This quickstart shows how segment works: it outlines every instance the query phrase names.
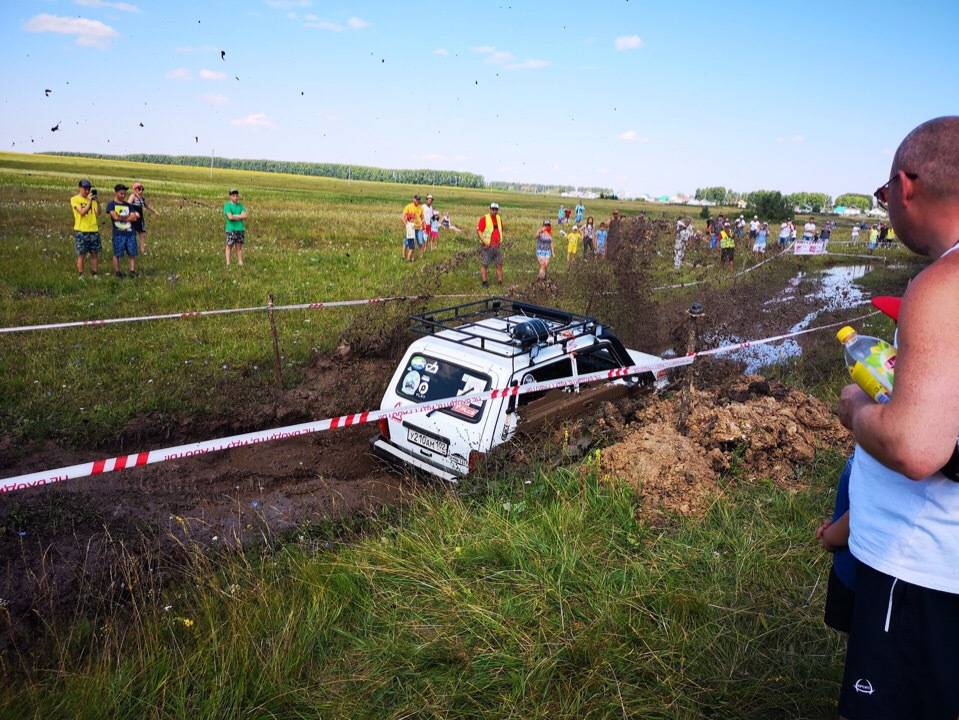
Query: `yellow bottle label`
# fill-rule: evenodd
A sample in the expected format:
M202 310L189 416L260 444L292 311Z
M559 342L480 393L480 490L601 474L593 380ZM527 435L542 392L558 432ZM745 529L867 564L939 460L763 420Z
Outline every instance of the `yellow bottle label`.
M854 381L871 397L876 401L880 403L887 403L891 395L875 377L870 370L861 362L857 361L855 365L850 368L850 373Z

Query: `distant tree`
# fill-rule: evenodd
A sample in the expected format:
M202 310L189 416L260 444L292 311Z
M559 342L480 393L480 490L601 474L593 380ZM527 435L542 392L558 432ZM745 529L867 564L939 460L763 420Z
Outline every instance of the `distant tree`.
M792 204L778 191L757 190L748 194L747 199L747 205L755 215L759 216L762 220L780 222L792 216Z
M791 194L787 196L787 202L792 206L807 206L811 207L813 212L819 213L828 207L832 207L832 199L828 194L813 192L800 192Z
M836 198L835 202L836 206L854 207L863 211L868 210L872 207L872 198L870 195L851 193L844 193Z
M727 188L719 186L718 187L696 188L695 199L700 200L707 200L721 205L727 203Z

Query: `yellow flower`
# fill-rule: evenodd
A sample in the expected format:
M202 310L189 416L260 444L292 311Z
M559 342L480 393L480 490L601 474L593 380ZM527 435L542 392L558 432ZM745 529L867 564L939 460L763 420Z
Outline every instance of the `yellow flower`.
M461 548L460 546L456 546L454 549L454 553L458 553L457 554L461 552Z
M195 622L188 618L183 618L182 620L184 627L188 628L193 626Z

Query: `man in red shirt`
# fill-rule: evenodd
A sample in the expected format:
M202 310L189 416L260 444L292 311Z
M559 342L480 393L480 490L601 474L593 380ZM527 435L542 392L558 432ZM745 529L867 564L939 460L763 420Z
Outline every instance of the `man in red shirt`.
M477 236L480 242L481 274L483 288L488 288L487 267L491 264L495 265L499 285L503 284L501 243L504 231L502 220L498 214L499 206L496 202L490 204L490 209L488 214L480 218L477 227Z

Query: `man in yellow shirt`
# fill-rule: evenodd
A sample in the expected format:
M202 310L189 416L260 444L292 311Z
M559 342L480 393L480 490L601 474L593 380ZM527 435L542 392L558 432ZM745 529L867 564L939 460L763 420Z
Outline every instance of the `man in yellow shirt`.
M75 246L77 257L77 268L80 280L84 278L84 258L88 253L91 258L91 269L93 278L98 278L98 264L99 254L102 250L98 221L100 209L95 190L89 180L83 179L78 183L78 194L71 198L71 205L74 216Z
M416 194L413 198L413 201L405 206L402 214L404 230L406 226L408 216L412 214L415 227L415 246L419 248L420 259L423 259L425 248L425 240L422 229L424 213L420 195ZM415 248L411 248L407 245L404 245L404 260L407 256L408 251L411 262L414 258Z

